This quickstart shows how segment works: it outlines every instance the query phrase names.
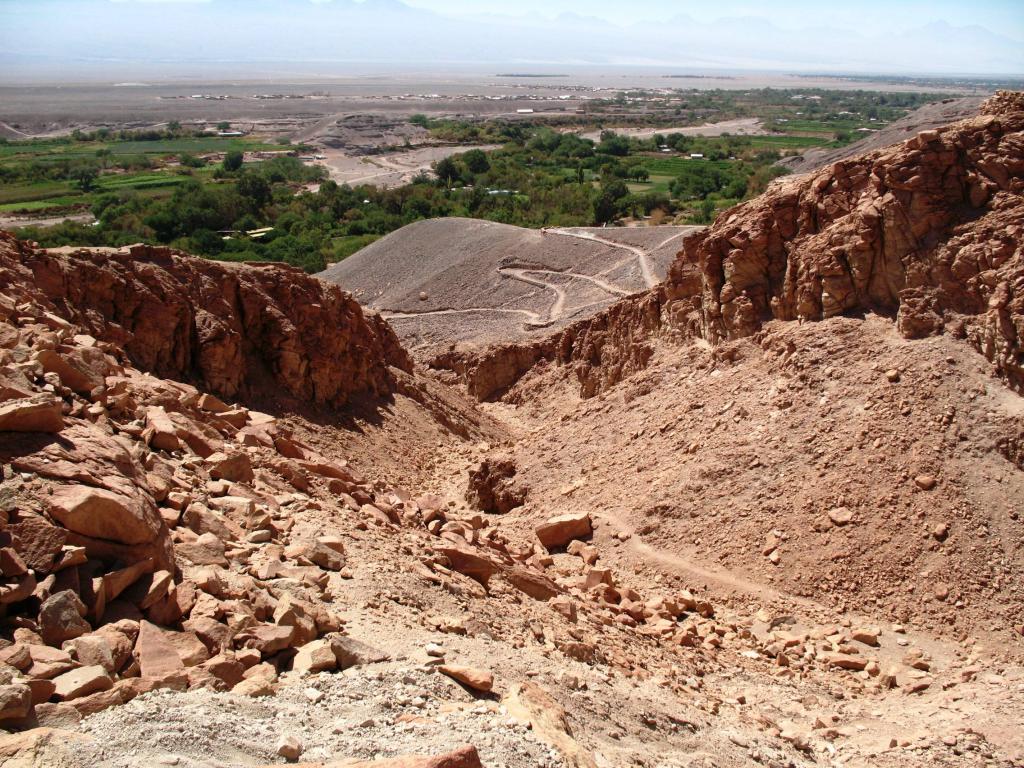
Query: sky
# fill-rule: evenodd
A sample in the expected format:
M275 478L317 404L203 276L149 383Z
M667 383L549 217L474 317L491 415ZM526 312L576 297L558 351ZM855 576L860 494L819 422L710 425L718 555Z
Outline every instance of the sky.
M601 0L0 0L0 79L43 73L56 80L102 71L104 75L214 73L219 68L257 62L316 64L322 71L345 75L345 68L478 66L483 73L508 64L524 70L564 66L645 67L668 71L740 70L858 74L1024 75L1024 0L923 1L871 0L844 3L804 0L753 2L749 0Z
M748 2L733 0L700 0L696 2L685 0L572 0L408 0L409 5L444 13L469 15L483 13L494 13L516 16L534 13L551 19L564 12L596 17L619 23L628 23L637 19L656 20L678 15L688 16L700 22L711 22L721 18L755 16L770 18L781 26L803 27L812 19L815 25L857 28L877 32L894 27L911 27L943 20L953 26L979 25L1024 40L1024 0L932 0L928 2L900 0L862 0L846 3L817 0L781 0L777 2Z

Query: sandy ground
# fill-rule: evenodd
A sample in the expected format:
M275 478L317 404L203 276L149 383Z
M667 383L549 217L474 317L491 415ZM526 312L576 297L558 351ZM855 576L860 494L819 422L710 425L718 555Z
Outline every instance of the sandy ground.
M352 574L335 594L349 634L390 654L390 662L305 677L286 674L277 697L257 700L204 691L150 694L70 726L87 739L49 747L40 766L117 768L258 766L274 761L273 746L286 734L300 739L306 760L440 752L466 740L477 744L488 768L564 765L544 744L543 730L527 731L504 709L511 686L528 679L547 691L567 710L573 738L592 762L564 762L574 766L694 768L754 766L1011 767L1024 758L1019 716L1024 697L1019 638L1011 636L1012 609L987 593L972 593L960 608L928 598L929 575L957 559L971 570L957 590L988 571L994 549L1019 547L1014 538L990 539L974 527L1020 489L1021 475L988 448L1012 394L991 378L975 352L953 338L903 341L884 317L771 326L763 343L745 339L719 359L699 344L661 345L650 370L589 401L577 398L571 373L554 368L521 388L524 402L480 406L488 434L460 440L431 421L420 405L402 396L374 422L352 432L320 424L294 425L324 451L340 449L369 476L394 477L386 462L399 461L411 492L432 491L451 501L448 519L472 516L463 498L467 470L497 450L510 452L530 493L527 506L486 519L515 545L530 539L534 523L559 512L589 510L597 524L591 543L619 583L649 595L684 587L713 602L715 619L686 618L698 631L694 647L683 647L591 612L584 597L574 622L494 578L486 592L457 574L427 580L414 560L425 540L413 529L330 530L344 537ZM933 455L930 423L954 401L963 438L939 450L943 486L925 497L900 478L902 456ZM495 695L474 697L433 671L427 644L436 644L449 662L487 668L495 673ZM879 685L879 674L831 667L823 648L832 645L896 675L897 688ZM816 531L811 522L838 492L858 511L850 524ZM950 539L939 545L919 535L934 517L958 509ZM584 664L559 650L567 637L597 645L600 660ZM907 417L882 407L860 412L856 404L881 393L910 405ZM562 576L586 572L579 557L557 552L548 573ZM864 432L883 441L866 464L856 446ZM780 532L778 565L763 555L764 535ZM837 640L862 627L877 628L877 643ZM898 386L877 370L896 363L907 366ZM912 523L894 526L888 512L905 504ZM797 351L784 363L772 351L792 344ZM636 671L604 660L626 653ZM458 635L436 629L450 620L462 627ZM825 354L832 366L799 367ZM445 407L465 418L464 404ZM778 392L792 402L780 411Z
M23 73L0 72L0 118L16 135L44 135L101 125L150 126L176 120L226 121L267 125L298 132L330 116L373 113L479 116L515 115L518 109L531 108L538 114L572 114L589 98L605 97L610 92L631 88L713 89L742 90L761 87L855 89L894 91L921 91L920 84L761 73L666 78L664 71L581 68L564 76L537 78L496 77L493 73L468 70L393 74L369 71L357 76L326 76L321 73L303 76L293 68L287 73L256 71L250 66L219 81L201 73L175 82L139 74L139 84L122 88L101 77L99 81L68 83L68 72L57 73L49 83ZM270 93L302 97L298 99L256 100L253 95ZM190 99L191 94L226 96L223 100ZM84 72L74 74L84 80L90 76ZM954 90L936 85L929 90Z
M331 178L338 183L351 185L370 184L385 188L397 187L409 183L419 172L430 171L432 164L446 157L476 148L487 150L495 149L494 144L475 147L471 145L423 147L405 151L387 153L369 156L353 156L341 150L324 149L317 152L326 159L318 162L328 169Z
M767 135L759 118L742 118L714 123L708 123L698 126L668 127L658 128L617 128L613 129L616 133L633 138L642 139L650 138L657 134L666 135L676 133L688 136L720 136L726 133L736 135ZM582 138L599 141L602 131L593 131L580 134Z
M17 228L30 226L35 227L48 227L63 223L67 221L90 223L96 219L91 213L82 213L80 214L67 214L56 216L45 216L37 218L23 215L6 215L0 214L0 229L12 230Z

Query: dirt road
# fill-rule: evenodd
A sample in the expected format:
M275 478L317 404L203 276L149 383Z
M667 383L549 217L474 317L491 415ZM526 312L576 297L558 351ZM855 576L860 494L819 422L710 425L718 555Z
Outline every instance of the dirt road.
M763 135L767 133L758 118L742 118L697 126L653 128L611 128L615 133L633 138L644 139L650 138L657 134L665 135L677 133L689 136L720 136L727 133L737 135ZM582 138L598 141L600 140L601 131L592 131L580 134Z
M96 218L90 213L79 213L35 218L27 217L23 215L0 215L0 229L12 229L24 227L51 227L68 221L86 223L92 223Z

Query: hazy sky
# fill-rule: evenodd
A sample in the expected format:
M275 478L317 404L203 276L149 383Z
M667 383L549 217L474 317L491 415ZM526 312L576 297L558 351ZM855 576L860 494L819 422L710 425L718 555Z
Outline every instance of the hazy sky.
M321 72L341 74L344 67L405 66L479 66L482 72L503 64L547 68L551 66L641 66L691 71L719 69L888 74L1024 74L1024 0L859 0L843 3L815 0L760 2L737 0L0 0L0 80L46 72L50 79L99 72L128 75L134 70L171 75L197 71L212 75L218 66L263 62L322 64Z
M637 20L653 20L683 14L705 23L725 17L756 16L769 18L781 26L802 27L811 25L859 28L864 31L880 31L894 26L911 27L941 20L956 26L978 25L1024 40L1024 0L862 0L846 3L823 0L778 0L774 2L754 2L739 0L636 0L629 1L616 0L407 0L408 5L454 14L497 13L512 15L537 14L550 18L566 12L597 17L621 23Z

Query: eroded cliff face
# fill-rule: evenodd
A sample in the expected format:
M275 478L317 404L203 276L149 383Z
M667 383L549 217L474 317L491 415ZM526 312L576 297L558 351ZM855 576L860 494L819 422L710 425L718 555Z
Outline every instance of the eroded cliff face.
M479 398L499 396L539 362L572 366L585 398L647 365L652 334L700 338L714 344L755 334L769 320L808 321L870 310L893 317L904 337L915 338L947 332L969 340L1017 390L1024 385L1024 93L1002 93L986 101L978 117L924 132L899 145L834 164L811 175L779 180L762 196L722 214L711 228L687 238L664 283L643 296L633 297L540 343L495 347L482 354L446 354L432 364L457 372Z
M985 103L982 115L938 130L926 131L900 145L832 165L812 175L785 180L763 196L724 215L711 230L686 242L667 279L664 312L668 324L697 334L713 343L752 335L768 320L818 320L850 312L874 311L895 316L901 333L910 339L948 331L966 336L1016 385L1024 384L1020 353L1024 326L1024 131L1024 94L1003 94Z
M545 339L529 343L514 343L492 346L483 351L455 349L437 356L428 363L432 369L453 372L473 396L480 400L488 400L504 396L522 377L535 368L548 364L570 366L579 381L581 396L590 397L630 375L644 369L654 352L652 337L663 328L661 313L665 298L664 287L660 286L649 292L620 302L591 318L576 323Z
M301 401L339 406L356 394L387 395L391 390L388 366L411 370L411 362L389 326L377 316L364 316L357 303L342 291L283 264L232 264L202 260L164 248L137 246L127 249L38 250L0 233L0 280L6 292L21 301L43 301L56 313L101 340L123 349L133 364L160 377L192 382L225 398L284 395Z

